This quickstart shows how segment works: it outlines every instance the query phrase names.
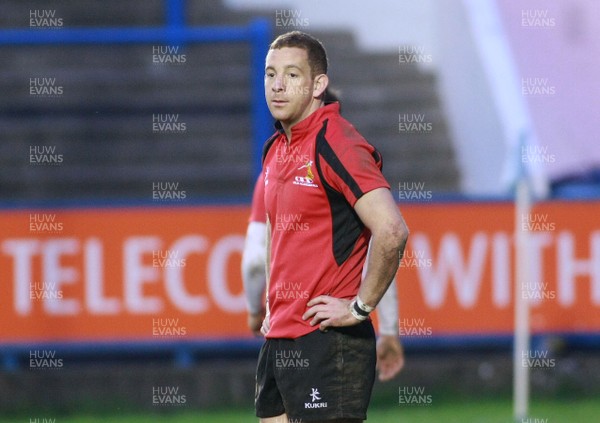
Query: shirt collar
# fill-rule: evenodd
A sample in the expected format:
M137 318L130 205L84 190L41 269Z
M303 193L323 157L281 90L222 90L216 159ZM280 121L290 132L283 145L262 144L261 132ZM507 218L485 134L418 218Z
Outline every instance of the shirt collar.
M315 124L331 116L339 114L340 106L338 102L331 102L319 108L304 119L293 126L292 127L292 141L296 140L301 136L310 130L313 129ZM283 128L280 122L278 121L274 123L276 129L280 134L284 134Z

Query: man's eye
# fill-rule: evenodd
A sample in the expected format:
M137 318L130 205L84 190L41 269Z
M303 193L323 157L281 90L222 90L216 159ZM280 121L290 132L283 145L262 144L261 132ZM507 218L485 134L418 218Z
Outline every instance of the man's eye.
M274 73L272 72L267 72L266 74L266 78L267 77L271 78L274 77Z
M290 73L289 76L291 78L296 78L298 75L294 73Z

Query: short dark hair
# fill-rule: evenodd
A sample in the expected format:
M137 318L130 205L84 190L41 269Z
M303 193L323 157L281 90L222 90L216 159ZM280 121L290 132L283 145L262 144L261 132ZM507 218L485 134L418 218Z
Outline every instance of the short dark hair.
M328 63L326 51L322 43L316 38L306 33L299 31L291 31L277 37L271 44L269 49L280 49L286 47L294 47L303 49L307 52L309 65L311 69L311 76L314 77L320 74L327 74L328 67Z

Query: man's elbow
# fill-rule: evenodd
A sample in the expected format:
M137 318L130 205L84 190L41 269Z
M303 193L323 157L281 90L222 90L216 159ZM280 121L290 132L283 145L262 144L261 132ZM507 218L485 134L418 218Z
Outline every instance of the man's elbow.
M403 220L398 220L400 221L395 221L389 225L389 228L387 232L388 244L391 249L402 252L404 248L408 239L409 234L409 230Z

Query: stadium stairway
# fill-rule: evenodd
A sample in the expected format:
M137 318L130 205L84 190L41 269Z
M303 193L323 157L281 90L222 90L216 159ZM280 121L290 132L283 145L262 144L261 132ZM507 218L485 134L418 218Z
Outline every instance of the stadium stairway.
M243 43L206 45L202 44L188 45L178 52L186 63L162 64L153 62L153 45L130 45L1 47L0 80L0 191L3 197L20 200L49 200L62 199L151 200L153 182L174 182L192 201L233 196L248 198L252 184L249 135L251 131L249 47ZM350 33L312 31L308 28L299 28L312 32L324 42L330 55L332 85L342 92L343 114L384 154L384 172L393 187L400 182L420 183L432 191L452 191L458 188L458 171L436 91L434 75L408 63L399 63L398 53L376 54L359 51ZM142 8L136 2L80 0L61 2L53 9L65 27L144 26L162 25L164 17L162 0L147 1ZM258 15L274 21L274 13L268 11L234 12L225 8L221 1L191 1L187 1L187 22L191 25L244 25ZM0 28L28 28L31 10L49 10L47 1L5 1ZM31 95L31 78L54 78L52 87L61 87L59 96ZM422 118L430 126L427 130L399 131L399 115ZM53 165L31 163L32 147L34 153L41 148L61 156L61 162ZM155 120L177 119L175 130L156 130ZM291 28L274 28L275 32L285 32Z

